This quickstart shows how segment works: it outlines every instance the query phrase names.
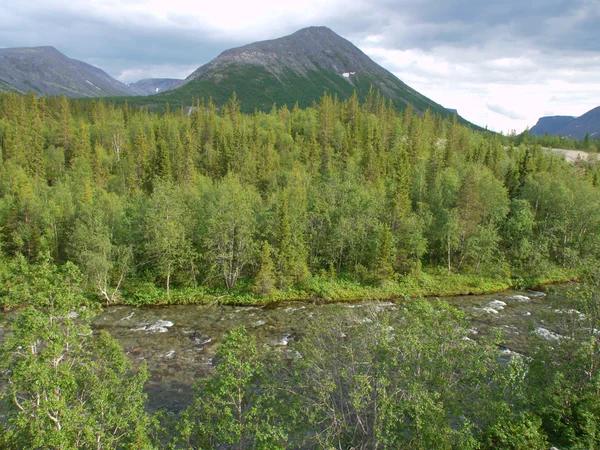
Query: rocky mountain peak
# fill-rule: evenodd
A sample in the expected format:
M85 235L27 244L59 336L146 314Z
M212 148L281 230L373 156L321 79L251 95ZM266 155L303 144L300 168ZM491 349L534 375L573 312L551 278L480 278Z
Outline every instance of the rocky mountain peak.
M187 78L184 84L219 67L234 64L248 64L262 67L272 73L277 74L285 70L291 70L296 74L304 76L309 70L324 69L333 71L339 74L355 72L362 70L379 73L384 71L353 44L326 27L307 27L287 36L276 39L257 42L225 51L211 62L199 68Z

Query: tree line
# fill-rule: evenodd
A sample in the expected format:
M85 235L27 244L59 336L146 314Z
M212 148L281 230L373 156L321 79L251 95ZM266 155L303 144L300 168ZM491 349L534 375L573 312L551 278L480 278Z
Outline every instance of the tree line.
M63 98L0 93L0 241L4 261L22 257L31 265L47 259L58 266L74 262L85 276L87 289L107 303L121 299L169 297L174 290L208 288L236 290L265 296L302 286L308 279L353 279L360 283L382 285L437 270L509 280L527 279L554 269L579 267L600 255L600 171L594 164L572 166L537 145L517 145L508 138L477 131L426 111L420 117L409 108L400 114L382 95L372 91L362 104L356 95L342 102L326 94L309 109L274 107L271 111L242 114L235 94L224 106L201 101L190 110L167 111L162 115L101 100L85 102Z

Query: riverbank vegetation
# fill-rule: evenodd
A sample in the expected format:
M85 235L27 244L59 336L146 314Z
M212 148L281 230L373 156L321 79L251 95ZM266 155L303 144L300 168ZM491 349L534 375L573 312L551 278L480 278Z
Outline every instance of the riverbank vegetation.
M21 290L28 304L8 322L9 333L0 351L0 447L8 449L32 448L131 449L235 449L349 448L366 449L547 449L553 446L563 449L600 449L598 386L600 382L600 271L592 271L563 298L546 324L553 332L529 334L526 355L501 353L498 338L474 337L463 314L442 302L406 299L393 311L372 308L369 315L356 316L347 309L326 320L317 318L295 343L283 348L259 346L251 333L242 328L230 331L217 350L213 376L197 381L192 403L180 412L147 412L143 387L148 376L144 366L135 372L119 346L105 331L93 335L89 323L99 305L83 296L78 268L69 263L60 271L47 264L47 273L30 274L33 288ZM396 314L393 323L402 325L390 326L389 314Z
M39 98L0 93L0 276L6 279L0 288L10 292L9 278L53 264L60 270L72 262L83 273L85 295L106 304L154 304L222 302L248 304L290 299L340 300L476 293L575 278L583 267L600 256L600 169L592 164L572 165L532 144L512 145L508 138L477 131L427 112L419 116L408 109L401 114L374 91L361 105L356 96L342 103L327 95L309 109L278 107L267 113L242 114L235 96L219 108L211 102L201 102L187 114L178 109L161 115L101 100L84 102L60 97Z

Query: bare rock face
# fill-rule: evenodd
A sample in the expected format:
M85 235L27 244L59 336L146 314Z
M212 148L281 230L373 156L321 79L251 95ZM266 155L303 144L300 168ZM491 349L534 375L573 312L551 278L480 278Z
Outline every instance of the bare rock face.
M300 75L306 75L308 70L324 69L333 71L339 74L362 71L384 74L390 73L379 66L355 46L326 27L309 27L298 31L294 34L277 39L254 43L241 47L228 50L224 52L208 64L199 68L185 80L191 80L221 66L233 63L248 64L260 66L275 74L279 73L288 68Z
M11 90L24 93L32 91L39 95L59 95L63 94L69 97L91 97L137 95L137 91L111 77L105 72L98 68L83 62L69 58L53 47L35 47L31 48L14 48L0 49L0 89Z

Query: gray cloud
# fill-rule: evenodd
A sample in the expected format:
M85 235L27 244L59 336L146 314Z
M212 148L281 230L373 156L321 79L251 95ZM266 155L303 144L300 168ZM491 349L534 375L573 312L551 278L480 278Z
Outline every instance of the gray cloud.
M600 3L593 0L506 0L499 2L487 2L479 0L425 0L418 2L411 0L348 0L343 7L328 11L323 10L321 22L359 45L365 45L367 36L380 35L379 45L388 49L418 49L428 52L440 48L460 51L462 60L469 57L465 52L476 55L483 64L494 56L514 56L533 49L539 52L600 52L600 39L595 39L600 12ZM170 13L161 24L149 13L140 13L130 20L70 6L58 0L54 3L11 2L0 7L0 47L53 45L70 56L97 64L114 75L143 66L148 68L161 66L182 68L205 63L227 48L248 43L231 38L184 13ZM276 24L270 29L253 30L250 41L276 37L316 23L305 23L302 16L290 16L286 22Z
M188 17L171 15L168 19L183 25L169 28L161 24L154 24L151 17L137 17L137 21L125 22L84 12L63 9L58 5L54 8L34 8L26 14L21 10L4 15L0 6L0 47L21 47L51 45L71 57L96 65L114 76L134 69L149 72L154 68L173 68L176 73L171 76L182 76L180 72L183 68L190 68L188 74L200 65L205 63L225 49L242 43L220 35L218 31L201 24L194 24Z
M428 50L444 44L464 48L487 46L496 47L496 44L511 43L523 43L527 48L600 51L600 40L592 38L596 35L600 6L597 2L586 0L532 0L527 2L514 0L505 0L498 2L489 2L478 0L427 0L416 2L409 0L375 0L369 3L371 19L384 36L386 46L402 49L417 48ZM343 20L337 19L341 26L351 34L352 29L344 27ZM378 32L375 27L370 32Z
M491 111L502 115L514 120L523 120L527 118L513 111L511 111L507 109L500 105L490 104L486 104L487 108Z
M484 50L497 55L508 55L528 49L551 51L600 52L600 39L595 39L600 12L600 3L592 0L507 0L499 2L483 2L479 0L426 0L418 2L411 0L349 0L343 8L323 12L322 22L359 45L367 36L381 35L380 45L390 49L419 49L427 51L442 47L450 47L455 49ZM141 13L133 20L121 20L92 11L68 7L68 3L41 4L25 2L6 4L0 8L0 46L54 45L74 57L105 62L105 69L121 73L124 63L155 65L162 63L167 65L200 64L206 62L227 48L248 43L232 39L183 13L170 13L164 22L174 24L170 29L160 24L148 13ZM279 36L274 31L285 34L315 23L308 23L300 16L275 25L270 29L254 30L252 41Z

